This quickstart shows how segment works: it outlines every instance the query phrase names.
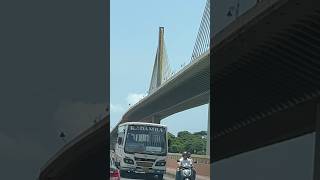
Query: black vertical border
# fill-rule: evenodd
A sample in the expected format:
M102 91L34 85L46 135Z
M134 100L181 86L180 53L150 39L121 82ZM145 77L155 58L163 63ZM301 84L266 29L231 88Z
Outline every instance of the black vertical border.
M319 171L320 165L320 131L320 103L318 102L317 101L316 107L315 130L315 139L314 154L314 158L313 175L313 179L316 180L320 180L320 175Z
M213 13L214 1L216 0L210 0L210 80L210 99L209 103L210 117L210 162L211 166L212 166L213 160L212 156L214 151L213 152L214 147L213 138L213 133L214 127L213 129L214 123L212 114L214 113L214 103L213 98L214 100L213 84L214 80L213 75L213 60L212 56L214 52L213 51L213 45L214 41L213 37L214 23L214 11ZM210 173L212 177L212 167L211 167L210 168Z
M106 89L107 90L106 94L108 102L107 103L107 107L106 111L109 112L108 118L108 122L106 126L106 140L107 146L106 151L106 160L105 162L107 163L106 167L106 171L108 172L105 173L107 177L106 178L107 180L110 176L110 150L109 152L110 146L110 67L111 69L110 64L110 13L111 9L110 4L110 0L103 0L104 2L104 12L102 20L103 19L104 20L103 27L105 31L104 37L105 41L105 57L107 62L106 73L106 81L107 79L106 86L107 86Z

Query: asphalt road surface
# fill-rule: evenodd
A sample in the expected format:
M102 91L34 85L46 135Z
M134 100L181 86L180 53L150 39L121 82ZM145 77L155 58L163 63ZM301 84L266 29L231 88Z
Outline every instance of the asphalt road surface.
M121 177L121 180L144 180L144 178L142 175L141 177L131 178L126 177L128 178L125 178ZM171 176L167 175L164 175L164 180L175 180L175 178Z

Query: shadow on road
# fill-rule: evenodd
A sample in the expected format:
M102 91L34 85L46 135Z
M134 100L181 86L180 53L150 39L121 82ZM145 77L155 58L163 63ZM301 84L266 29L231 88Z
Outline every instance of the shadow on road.
M121 174L121 180L149 180L150 178L151 177L147 178L149 177L143 174L137 174L135 175L132 174L123 176ZM176 179L172 177L167 175L166 173L164 176L164 180L173 180Z

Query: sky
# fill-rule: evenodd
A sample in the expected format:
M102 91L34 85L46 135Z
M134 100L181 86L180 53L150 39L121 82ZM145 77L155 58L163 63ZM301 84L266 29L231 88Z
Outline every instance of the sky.
M159 1L141 0L137 1L127 0L111 0L110 4L111 8L110 23L110 69L110 111L111 117L110 128L114 127L128 108L129 104L133 104L145 95L149 88L158 41L158 33L160 25L165 28L164 37L170 65L174 72L180 70L183 63L187 64L190 60L197 33L199 28L206 1L207 0L191 0L187 1L179 0L163 0ZM207 130L208 110L208 104L175 114L162 120L160 123L168 125L169 132L175 134L182 130L187 130L193 132Z

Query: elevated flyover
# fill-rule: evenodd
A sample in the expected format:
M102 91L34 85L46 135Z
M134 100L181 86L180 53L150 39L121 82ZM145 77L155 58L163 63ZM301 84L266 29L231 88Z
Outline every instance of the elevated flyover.
M211 78L214 82L211 86L213 94L212 104L213 112L213 136L211 140L215 147L211 156L213 162L258 148L306 134L315 131L316 115L316 107L319 102L320 86L320 1L314 0L263 0L238 18L224 29L213 37L213 45L211 49L212 69Z
M129 121L140 121L149 122L158 121L175 113L178 112L208 103L209 101L209 94L210 88L209 84L210 66L210 62L209 51L208 51L194 61L189 64L183 69L177 73L168 80L161 85L156 91L150 94L141 100L133 106L123 115L121 123Z
M210 91L210 82L209 78L210 74L210 54L208 50L201 56L186 66L180 71L173 76L159 87L158 89L141 100L133 106L123 115L122 119L117 125L111 132L110 137L110 142L112 147L114 147L116 140L117 133L116 132L118 124L130 121L151 122L160 123L160 120L173 114L179 112L195 107L205 104L209 103Z

